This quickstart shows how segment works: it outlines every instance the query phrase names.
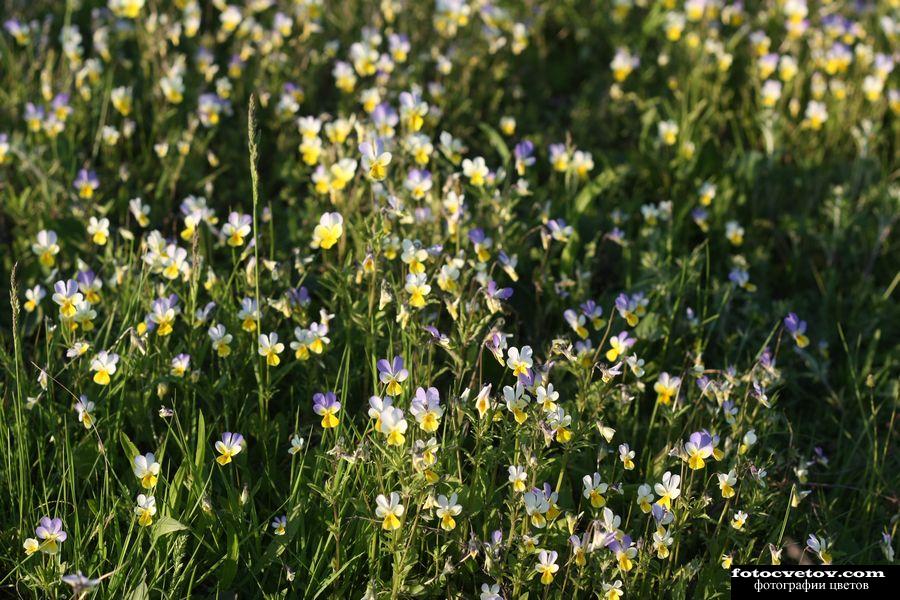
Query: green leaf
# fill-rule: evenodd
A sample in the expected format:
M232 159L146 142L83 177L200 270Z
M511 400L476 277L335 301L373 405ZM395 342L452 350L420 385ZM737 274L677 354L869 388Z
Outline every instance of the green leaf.
M134 458L140 454L140 452L127 435L122 431L120 431L119 434L120 441L124 451L128 459L130 464Z
M220 569L220 578L218 584L220 589L227 589L231 584L236 574L239 554L239 538L237 532L231 531L229 534L229 546L226 558Z
M162 516L154 523L151 536L154 543L161 537L169 534L189 529L188 527L180 522L168 516Z
M202 467L205 455L206 441L205 420L202 411L198 411L197 432L195 438L197 441L197 446L195 456L195 464L198 469Z
M506 143L501 135L493 128L486 124L483 123L478 126L486 135L490 143L495 149L501 157L504 164L508 164L510 160L510 152Z
M129 592L127 596L126 595L127 600L149 600L150 598L149 589L144 578L144 580Z

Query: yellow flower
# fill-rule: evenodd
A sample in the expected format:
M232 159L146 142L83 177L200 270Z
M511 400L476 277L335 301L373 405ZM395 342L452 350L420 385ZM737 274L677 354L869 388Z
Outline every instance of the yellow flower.
M396 492L391 492L389 498L380 493L376 499L376 508L375 513L377 517L382 519L382 529L386 531L393 531L399 529L401 525L400 517L404 514L404 507L400 502L400 495Z
M221 435L221 440L216 442L215 447L220 456L216 457L216 462L223 466L230 463L233 457L241 452L243 448L244 440L243 436L238 433L226 432Z
M343 233L343 218L338 212L324 213L321 217L319 223L314 229L311 247L315 249L320 248L324 250L328 250L335 245Z
M141 527L146 527L152 524L153 518L157 511L156 504L154 496L147 496L143 494L139 494L136 501L137 505L134 509L134 513L138 518L138 522Z

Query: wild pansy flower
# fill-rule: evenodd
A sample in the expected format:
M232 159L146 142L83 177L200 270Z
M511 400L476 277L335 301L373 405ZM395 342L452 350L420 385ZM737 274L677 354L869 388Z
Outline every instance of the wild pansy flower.
M662 144L666 146L672 146L676 143L679 130L678 126L674 121L668 120L658 122L658 137Z
M895 553L892 544L892 534L886 530L882 533L879 545L887 561L891 563L894 561Z
M492 315L493 314L501 310L501 301L508 300L513 294L512 288L502 288L497 285L496 281L492 279L488 281L487 285L484 289L487 305Z
M738 448L738 453L742 455L746 453L757 441L757 437L756 433L754 429L751 429L746 432L742 438L741 443Z
M673 399L677 398L679 389L681 384L681 378L677 377L671 376L666 372L661 372L657 381L654 385L654 390L657 395L657 402L664 405L672 403Z
M329 169L329 174L331 175L330 186L331 190L340 191L345 189L347 185L353 178L356 172L357 167L357 163L354 159L348 158L344 158L331 165Z
M723 498L727 499L735 496L735 491L734 487L737 482L736 471L733 469L726 473L718 473L717 476L719 488Z
M563 243L567 243L574 233L574 228L566 223L564 219L559 218L547 220L546 224L547 234L554 240Z
M592 475L585 475L582 480L583 486L583 496L590 501L592 507L597 508L601 508L607 503L604 495L607 491L609 487L606 483L602 482L600 474L596 472Z
M402 356L396 355L390 363L385 359L381 359L377 361L376 365L381 383L386 386L386 393L390 396L398 396L402 391L402 383L409 377L409 372L404 367L404 362Z
M555 143L557 144L551 144L548 148L550 164L555 171L565 173L569 167L570 155L568 149L565 144Z
M479 600L502 600L500 585L495 583L495 584L482 583Z
M380 181L384 180L387 174L387 167L390 163L392 158L391 153L384 150L384 145L379 137L373 141L362 142L359 147L359 151L362 156L362 167L366 171L369 178L375 181Z
M411 92L403 92L399 95L400 107L400 115L405 127L412 132L418 132L422 127L424 123L424 118L427 114L429 108L427 103L423 101L417 91Z
M464 159L462 162L463 173L468 179L470 184L476 187L483 187L489 172L488 168L483 157L478 156L473 159Z
M138 522L141 527L146 527L152 524L152 521L157 511L155 497L143 494L139 494L136 499L136 505L134 509L134 513L138 518Z
M658 505L653 505L654 497L650 485L646 484L642 484L637 488L636 498L636 502L644 514L650 513L653 507Z
M260 318L260 314L256 300L252 298L243 298L241 302L241 308L237 315L238 319L241 320L243 331L252 332L256 330L257 324Z
M79 197L83 199L91 199L99 188L100 182L96 174L92 171L85 169L80 169L74 182L73 186L78 193Z
M525 492L526 486L527 473L524 466L508 466L508 480L512 485L513 490L516 492Z
M416 308L421 308L425 306L427 295L431 292L431 287L427 282L427 276L424 274L417 274L411 273L406 276L405 291L410 295L409 306Z
M157 335L163 337L172 333L175 319L180 312L178 305L178 297L173 294L168 297L160 298L154 301L151 307L151 311L148 317L148 321L152 322L155 326Z
M603 600L620 600L624 595L622 588L622 581L618 579L611 584L603 581L601 587L603 595Z
M552 383L547 383L546 387L543 385L539 385L536 390L536 398L537 402L545 413L550 412L556 409L556 403L559 399L559 392L555 390Z
M745 229L736 221L727 221L725 235L727 240L734 246L739 246L743 244Z
M395 446L399 446L405 444L405 434L408 428L408 424L401 409L391 406L387 406L379 415L377 422L380 425L379 430L386 436L388 445Z
M272 333L259 335L258 342L258 355L265 357L267 366L278 366L280 363L280 357L278 356L284 349L284 344L278 341L278 334L273 332Z
M81 422L86 429L89 429L93 423L93 417L91 413L95 409L95 404L91 401L89 401L85 395L82 395L74 407L77 413L79 422Z
M576 150L572 156L571 167L578 178L585 179L594 167L594 162L591 153L579 150Z
M80 570L75 573L62 576L61 580L72 588L73 598L83 598L87 592L96 587L101 583L102 578L92 579L84 576Z
M103 281L90 269L86 269L78 272L76 279L79 289L84 295L85 300L91 304L98 304L101 300L100 291L103 286Z
M97 245L102 246L107 243L109 236L109 229L110 223L109 219L105 218L98 219L94 216L90 217L87 232L91 237L93 243Z
M492 384L485 384L477 395L475 401L475 407L479 414L479 418L483 419L491 406L490 393L492 388Z
M828 118L828 113L825 105L821 102L814 100L810 100L805 111L805 118L803 122L804 126L815 131L820 130Z
M393 399L388 396L383 397L374 395L369 398L369 408L367 413L370 418L375 420L374 429L381 432L381 414L387 409L393 406Z
M324 213L321 217L313 232L313 238L310 244L312 248L327 250L334 246L341 237L343 233L343 218L339 213L335 212Z
M566 413L561 406L557 406L547 414L546 419L547 424L550 428L557 442L562 443L566 443L570 441L572 437L572 433L570 429L572 417Z
M619 458L622 463L625 470L633 470L635 465L633 460L635 456L635 451L631 450L627 443L624 443L618 446Z
M521 177L525 175L526 169L535 164L534 149L534 144L529 140L524 140L515 145L514 151L516 173Z
M67 320L75 315L77 309L77 305L82 302L83 296L78 290L78 286L76 281L70 279L65 281L57 281L54 285L54 292L52 299L59 307L60 316Z
M684 445L684 449L686 454L688 465L692 470L698 470L704 468L706 459L712 456L714 451L713 440L709 433L705 431L699 431L691 434L690 438Z
M33 253L39 257L39 263L45 267L52 267L55 263L55 258L61 249L57 243L57 234L51 230L40 230L36 236L36 240L31 247Z
M568 540L572 548L572 561L579 567L585 566L587 561L586 556L591 549L588 540L588 534L586 533L580 538L574 534L570 536Z
M551 505L549 499L545 495L542 490L536 488L523 494L523 500L526 512L530 519L533 526L537 528L544 528L547 523L547 515L551 509Z
M555 551L550 551L542 550L538 556L538 562L535 566L535 572L541 575L540 580L542 584L547 585L551 584L554 578L554 574L559 570L559 565L555 564L558 558L558 553Z
M565 320L572 329L581 339L586 339L590 333L586 327L587 317L583 314L579 314L571 309L567 309L563 314Z
M620 539L614 538L607 546L615 555L619 569L623 572L628 572L633 568L634 564L633 560L637 555L637 549L634 545L630 536L625 535Z
M832 556L830 550L831 544L827 538L823 536L821 538L814 534L810 534L807 540L807 548L816 554L822 562L823 564L828 565L832 564Z
M440 404L440 396L438 391L435 387L430 387L426 390L419 386L411 403L410 412L416 419L420 427L427 433L431 433L437 430L443 413L443 409Z
M633 327L637 325L640 317L646 313L646 309L647 301L641 293L637 293L631 296L622 293L617 296L615 302L615 306L621 317L626 320L629 326Z
M41 518L38 525L35 530L36 539L32 538L27 539L24 545L25 550L28 555L32 554L38 550L47 554L57 554L59 551L59 545L67 540L67 534L63 529L62 520L58 518L52 518L46 516Z
M144 489L151 489L156 485L161 465L157 462L154 453L146 453L148 454L135 456L132 462L132 467L134 475L141 481L141 484Z
M680 496L681 491L680 488L681 479L680 475L673 474L667 470L663 475L661 482L655 484L654 489L659 498L655 503L671 511L671 503Z
M189 354L181 353L172 358L171 365L170 374L175 377L183 377L189 367L191 358Z
M231 212L226 223L222 227L222 233L226 240L227 245L231 247L238 247L244 245L244 238L251 234L252 216L245 214L240 214L236 212Z
M784 324L789 333L793 338L798 348L805 348L809 343L809 339L805 334L807 329L807 325L806 321L800 320L796 313L791 312L788 316L784 318Z
M731 522L731 526L736 530L742 530L745 524L748 517L747 513L739 510L734 514Z
M114 353L110 353L104 350L98 353L91 361L90 370L94 372L93 381L100 385L109 385L112 375L116 372L119 359L119 355Z
M513 375L517 377L521 375L527 375L533 364L533 352L531 347L526 345L519 349L515 347L510 347L507 352L506 366L513 371Z
M659 527L652 535L652 548L656 553L658 559L667 559L670 555L669 546L675 542L669 531L662 527Z
M273 534L277 536L283 536L286 534L287 518L285 514L281 516L277 517L272 521L271 526L273 530Z
M389 498L380 493L376 499L376 505L375 515L382 520L382 529L386 531L393 531L399 529L401 526L400 518L404 515L405 507L401 504L398 492L391 492Z
M232 458L238 454L243 450L244 438L240 433L224 432L220 440L215 443L215 449L221 455L215 458L217 463L223 466L232 462Z
M615 362L619 356L624 355L633 346L636 341L636 338L630 338L627 331L622 331L616 336L612 336L610 339L610 348L605 355L606 359L611 362Z
M402 242L401 261L408 265L410 273L417 274L421 274L425 272L425 263L429 257L428 250L422 247L421 242L414 240L404 239Z
M482 228L473 228L468 233L468 238L473 245L478 259L481 262L487 262L491 258L490 250L493 245L493 239L487 236Z
M337 414L341 408L341 403L337 401L337 398L334 392L330 391L323 393L316 393L313 397L313 411L318 415L322 417L321 426L326 429L337 427L339 420Z
M528 414L525 412L531 397L524 393L524 387L521 382L517 382L514 387L508 386L504 386L503 391L504 400L508 410L512 413L516 422L521 425L527 420Z
M437 499L437 506L435 512L436 517L440 518L440 528L446 531L451 531L455 528L456 524L454 517L459 515L463 509L457 502L458 497L456 493L452 493L450 497L443 495L439 495Z
M290 455L294 455L303 450L305 444L305 440L297 434L294 434L291 439L290 442L291 445L288 451Z
M618 82L623 82L631 73L635 69L640 65L640 59L634 55L626 48L619 47L617 50L610 64L613 74L614 79Z
M197 112L201 122L204 127L210 128L219 124L222 116L231 114L231 104L216 93L207 93L199 95Z
M209 327L208 334L212 344L212 347L220 358L225 358L231 354L231 349L230 344L233 340L233 336L227 332L225 326L220 324Z

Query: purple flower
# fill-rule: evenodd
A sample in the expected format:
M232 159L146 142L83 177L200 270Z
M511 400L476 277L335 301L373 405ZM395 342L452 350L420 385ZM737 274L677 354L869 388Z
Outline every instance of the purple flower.
M799 348L803 348L807 346L809 342L808 338L805 334L807 327L807 323L799 318L795 313L791 312L783 321L786 328L795 341Z
M449 343L449 339L446 335L442 333L434 326L429 325L424 327L425 331L427 331L431 336L431 342L436 343L442 345Z
M684 448L688 458L688 464L691 469L696 470L705 467L705 459L713 455L714 443L712 436L706 430L692 433L687 443L685 443Z
M316 393L313 397L313 411L322 417L321 424L323 428L332 428L337 426L338 422L336 414L341 408L341 403L337 401L336 395L332 390L324 393Z
M290 288L287 292L288 301L292 307L299 308L306 308L310 303L310 297L309 292L305 286L301 286L300 288Z
M528 140L524 140L516 145L514 149L514 153L516 170L519 176L523 176L527 168L535 163L534 150L534 144Z
M376 364L381 383L387 386L387 395L392 396L396 396L400 394L402 390L401 384L407 379L409 375L408 371L404 368L404 362L402 356L396 355L390 364L386 359L379 359Z
M494 280L489 280L486 292L490 298L494 299L505 300L509 299L513 294L512 288L499 288L497 284Z

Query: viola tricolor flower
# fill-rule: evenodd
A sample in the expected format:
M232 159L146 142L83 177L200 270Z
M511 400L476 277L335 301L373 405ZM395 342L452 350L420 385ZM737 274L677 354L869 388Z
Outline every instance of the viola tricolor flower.
M809 343L809 338L805 335L807 327L807 322L800 320L796 314L792 312L788 316L784 318L784 324L789 333L793 338L798 348L805 348Z
M321 426L326 429L337 427L339 421L337 414L341 408L341 403L337 401L335 393L331 391L321 393L316 393L313 397L313 411L318 415L322 417L321 422Z
M217 463L223 466L232 462L233 457L240 453L243 449L244 443L244 438L240 433L224 432L220 440L215 443L215 448L219 455L216 459Z
M387 387L385 390L388 396L398 396L402 391L402 384L409 377L409 373L404 367L404 362L402 356L396 355L390 363L385 359L378 360L376 364L380 382Z

